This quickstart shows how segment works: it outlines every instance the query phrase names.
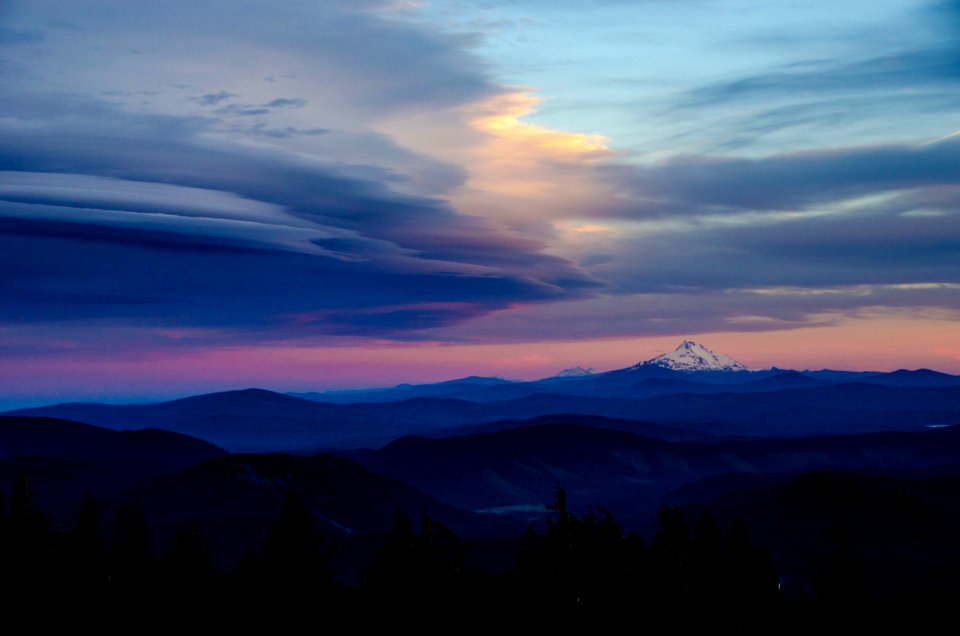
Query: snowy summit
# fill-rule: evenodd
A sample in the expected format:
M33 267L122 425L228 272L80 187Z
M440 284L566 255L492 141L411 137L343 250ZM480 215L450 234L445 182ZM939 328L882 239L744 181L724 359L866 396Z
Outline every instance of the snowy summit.
M585 368L577 366L572 368L565 369L553 376L555 378L582 377L592 375L594 374L594 368Z
M728 356L716 353L701 345L691 341L686 340L672 352L662 354L634 366L634 370L645 367L660 367L680 371L748 371L747 367Z

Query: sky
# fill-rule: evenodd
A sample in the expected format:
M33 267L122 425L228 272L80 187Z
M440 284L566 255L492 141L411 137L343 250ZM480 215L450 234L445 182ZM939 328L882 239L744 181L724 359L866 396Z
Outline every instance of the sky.
M766 2L739 0L532 0L120 1L2 0L0 21L0 407L76 399L139 400L253 386L283 390L319 390L433 381L474 374L534 380L576 365L603 370L627 366L693 339L753 367L873 369L926 368L960 372L960 1Z

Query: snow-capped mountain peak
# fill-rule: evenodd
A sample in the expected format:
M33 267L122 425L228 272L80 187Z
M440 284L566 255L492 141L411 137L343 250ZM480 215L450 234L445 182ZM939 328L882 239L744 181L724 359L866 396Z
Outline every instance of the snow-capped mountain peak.
M727 355L716 353L705 347L692 341L685 340L674 351L662 354L634 366L634 370L644 367L658 367L681 371L746 371L748 368Z
M552 377L557 378L580 377L592 375L594 374L594 368L585 368L578 366L577 367L569 368L563 370Z

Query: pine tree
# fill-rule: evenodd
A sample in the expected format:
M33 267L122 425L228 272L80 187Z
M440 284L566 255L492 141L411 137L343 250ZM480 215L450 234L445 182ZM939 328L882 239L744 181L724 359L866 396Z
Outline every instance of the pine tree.
M146 521L143 509L138 500L124 504L118 509L113 526L113 543L110 557L111 569L110 582L115 589L124 593L141 591L152 583L155 575L155 559L152 552L149 528Z
M830 531L831 549L828 555L824 558L815 581L815 590L819 598L829 606L840 606L855 607L861 604L867 599L866 576L866 567L863 561L851 547L851 534L848 528L843 522L838 520Z
M15 481L11 500L9 520L7 526L7 543L6 548L9 577L13 589L29 594L32 589L40 585L46 579L49 567L50 539L50 521L48 517L34 509L33 497L28 478L23 476Z
M315 526L313 515L306 507L296 492L291 490L287 493L278 519L272 526L263 546L262 572L270 585L289 594L316 594L317 590L330 585L332 581L330 566L331 551L326 547Z
M415 575L416 561L416 544L412 529L412 521L398 508L393 514L391 527L384 537L384 544L375 556L372 568L367 578L367 591L380 603L397 606L410 605L414 595L410 584Z
M107 581L106 555L102 538L100 516L94 496L89 492L85 492L77 516L76 522L66 538L62 560L63 573L67 583L75 589L95 592L94 588L105 585Z
M0 595L6 590L10 576L10 559L9 548L10 544L9 533L9 519L6 501L6 496L3 490L0 488Z
M683 511L678 507L673 508L663 505L660 510L658 528L651 548L655 578L654 591L659 603L669 606L687 602L690 594L691 580L691 552L692 548L688 526Z
M724 538L713 514L708 510L704 510L698 519L694 529L691 564L693 593L698 602L704 605L714 605L722 591L725 559L724 548Z
M163 561L164 576L169 587L190 592L204 589L217 584L218 572L214 565L211 547L203 537L198 524L192 523L180 529L175 538L171 547L164 556Z
M727 580L728 603L732 622L740 629L745 629L751 625L761 625L775 608L780 598L779 585L779 576L769 552L764 548L753 544L743 519L738 514L728 535L727 548L728 575ZM766 629L766 625L755 629Z

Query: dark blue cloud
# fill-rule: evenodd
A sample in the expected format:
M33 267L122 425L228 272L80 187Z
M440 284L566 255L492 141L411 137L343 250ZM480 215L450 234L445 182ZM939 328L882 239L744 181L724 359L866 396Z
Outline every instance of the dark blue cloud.
M835 204L851 198L907 189L960 184L960 139L950 139L922 145L897 145L830 149L768 156L754 159L691 155L675 157L660 164L646 168L610 167L607 175L621 190L634 192L634 198L613 209L613 213L632 218L645 218L679 215L726 214L748 212L801 211L814 206Z
M316 136L329 133L331 129L321 128L313 128L305 129L293 127L271 128L265 126L256 126L247 130L250 133L275 138L281 139L300 136Z
M634 194L606 210L610 215L644 223L642 232L631 232L631 225L583 253L579 262L608 285L603 291L610 300L587 300L579 311L568 305L559 310L586 321L590 312L602 315L609 333L678 334L722 329L739 330L779 329L811 325L833 311L835 318L884 307L951 311L960 306L960 139L953 137L924 144L846 148L767 156L754 159L698 156L677 157L651 167L610 167L607 175L617 192ZM525 331L508 317L483 318L474 332L469 326L455 333L481 334L495 325L522 336ZM535 307L519 313L517 321L530 320L546 331L564 328ZM581 337L601 335L592 325L583 324Z
M300 108L307 105L308 101L300 98L277 98L260 105L253 105L231 104L217 108L213 112L219 115L234 116L251 116L268 115L273 109ZM228 99L239 96L238 95L222 91L217 94L203 96L198 100L205 105L216 105Z
M909 284L933 282L960 283L960 209L951 214L923 217L877 214L809 218L730 227L711 227L675 234L665 233L654 239L635 241L622 245L616 262L597 268L598 275L615 282L622 292L656 292L707 289L740 289L779 286L794 286L812 289L865 284Z
M308 102L304 99L300 98L276 98L264 104L265 107L272 108L297 108L305 106Z
M0 322L113 319L153 325L223 327L273 338L325 333L410 338L412 332L445 325L517 304L547 302L587 295L598 284L570 261L542 253L543 244L506 233L481 219L457 214L440 200L394 192L387 172L370 166L362 179L286 155L203 141L202 135L212 124L209 120L123 113L89 98L48 99L23 95L0 101L0 113L22 121L43 121L43 130L8 128L0 155L0 222L3 307Z
M900 288L904 285L958 282L960 143L851 145L761 156L679 155L657 164L600 163L565 166L610 198L576 214L611 218L609 239L566 245L545 230L540 238L508 230L494 221L456 213L443 197L469 183L466 169L417 154L380 130L403 138L402 124L440 123L505 90L492 82L472 36L432 32L425 23L382 15L386 2L283 2L264 19L264 3L172 1L161 5L104 0L79 8L63 3L17 3L18 20L0 34L0 172L0 295L0 323L30 325L56 320L113 321L131 325L217 328L264 338L325 334L411 338L471 320L495 325L515 338L764 328L741 318L763 317L779 328L821 311L854 311L872 304L946 306L958 299L955 287ZM945 39L888 55L792 64L690 90L671 108L670 117L698 119L699 112L747 114L716 135L724 152L786 129L826 123L846 127L889 110L937 115L957 107L958 55ZM81 44L106 47L72 84L72 48L55 49L69 37ZM33 29L57 4L72 30L39 42ZM467 156L479 141L459 139L452 156ZM215 73L196 72L191 53L203 56ZM812 293L763 294L756 290L787 286ZM177 71L149 82L162 59ZM127 60L103 72L104 83L95 60ZM525 325L510 323L506 307L527 318ZM556 255L575 250L580 264ZM479 134L460 123L455 135ZM941 7L955 17L957 2ZM48 59L38 45L54 47Z
M215 112L220 115L235 116L255 116L270 114L270 109L265 107L248 107L233 104L217 109Z
M572 338L590 340L598 338L648 336L681 336L693 333L778 331L838 324L848 316L895 317L923 315L955 320L960 292L960 285L896 286L859 285L825 289L804 287L755 290L745 289L680 288L622 296L608 296L552 306L529 306L516 311L491 314L444 330L449 337L488 341L533 341L554 338Z
M261 331L265 338L365 331L367 336L381 336L455 321L503 307L512 302L529 302L551 299L554 290L507 275L477 276L386 272L375 263L354 263L328 258L212 242L171 234L78 224L18 222L4 221L1 225L5 248L0 258L6 272L18 272L0 282L5 301L0 316L7 323L87 319L136 319L155 326L206 326ZM406 305L403 311L383 312L383 306ZM432 303L440 303L443 309L433 310Z
M216 93L209 93L201 96L195 99L202 104L209 106L218 105L223 102L239 96L235 93L233 93L223 90Z

